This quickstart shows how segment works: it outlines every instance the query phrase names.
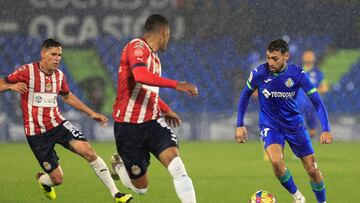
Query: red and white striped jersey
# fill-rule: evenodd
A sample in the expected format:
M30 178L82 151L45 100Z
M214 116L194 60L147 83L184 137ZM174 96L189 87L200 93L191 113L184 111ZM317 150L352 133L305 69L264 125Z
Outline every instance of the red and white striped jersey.
M69 88L62 70L57 69L51 74L47 74L40 70L38 62L24 65L19 68L14 72L6 77L5 80L9 83L23 82L27 85L28 89L26 93L21 95L21 102L25 132L26 136L28 136L40 134L50 130L57 126L65 120L60 111L57 104L57 95L60 94L64 95L69 93Z
M159 118L161 115L159 104L159 87L150 86L136 82L132 73L132 69L140 66L145 67L151 72L161 77L161 63L157 53L151 50L151 49L145 40L141 38L137 38L128 43L123 50L120 61L120 66L118 72L118 87L116 100L113 107L113 117L116 122L135 123L141 123Z

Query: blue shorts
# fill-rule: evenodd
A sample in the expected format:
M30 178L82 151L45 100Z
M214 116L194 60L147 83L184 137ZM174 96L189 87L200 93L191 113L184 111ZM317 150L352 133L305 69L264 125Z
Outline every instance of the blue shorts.
M261 129L260 127L261 133L261 138L264 144L264 149L266 149L269 145L274 144L278 144L282 145L283 149L285 146L285 140L287 141L290 147L295 155L300 158L314 153L314 149L313 149L309 134L308 133L306 129L302 131L295 133L289 133L281 132L277 130L270 128L262 127Z

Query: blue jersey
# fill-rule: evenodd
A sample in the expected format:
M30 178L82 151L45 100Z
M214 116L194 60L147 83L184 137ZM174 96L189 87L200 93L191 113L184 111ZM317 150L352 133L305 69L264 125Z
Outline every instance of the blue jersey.
M285 70L280 73L272 73L268 67L267 62L253 69L247 82L248 88L252 90L258 89L258 95L260 106L259 125L260 129L266 127L276 129L283 132L298 132L305 129L303 116L298 109L296 99L297 99L299 90L301 89L308 95L310 95L317 91L306 72L302 70L299 66L290 63L286 65Z
M311 81L315 88L318 88L321 84L323 80L324 76L320 69L316 67L315 67L310 70L306 72ZM300 90L298 98L298 104L300 105L300 109L309 110L310 110L314 111L312 107L312 105L309 98L307 96L306 98L306 93L304 91Z

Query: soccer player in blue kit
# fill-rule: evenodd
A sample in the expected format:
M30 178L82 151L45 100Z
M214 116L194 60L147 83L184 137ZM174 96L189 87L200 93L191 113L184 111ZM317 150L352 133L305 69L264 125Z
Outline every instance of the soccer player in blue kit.
M284 40L278 39L271 42L268 46L266 52L266 57L267 63L263 64L252 70L246 85L240 97L239 101L237 125L235 136L238 143L245 143L247 139L247 132L244 123L244 118L251 94L256 89L258 89L260 106L259 123L260 133L266 152L274 171L275 175L286 190L290 191L295 203L305 203L305 198L295 184L289 169L286 167L283 154L284 145L286 139L294 154L301 159L303 165L310 178L310 184L318 202L322 203L326 202L326 190L322 174L317 166L311 141L304 125L304 119L297 107L296 100L300 88L304 90L313 104L315 108L321 123L323 131L320 138L322 144L331 144L333 139L330 130L330 126L327 112L317 90L313 85L308 76L301 68L296 65L287 62L289 58L289 50L288 45Z
M310 50L303 51L302 60L302 67L309 77L315 88L317 88L319 94L323 94L327 92L329 88L327 84L324 80L324 75L320 69L316 65L316 57L314 51ZM309 98L307 97L305 92L299 89L298 101L297 99L299 109L303 113L310 137L315 137L316 135L317 122L316 113Z

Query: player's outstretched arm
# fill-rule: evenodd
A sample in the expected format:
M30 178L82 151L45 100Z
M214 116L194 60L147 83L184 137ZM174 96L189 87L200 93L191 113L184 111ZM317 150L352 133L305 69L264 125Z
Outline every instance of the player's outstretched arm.
M80 99L70 92L69 93L63 96L63 101L76 109L81 111L87 114L93 119L99 122L103 125L107 125L108 120L107 117L95 112L82 102Z
M151 72L145 67L137 67L132 70L132 71L135 81L144 84L152 86L163 87L176 89L178 91L184 92L188 93L193 96L197 96L198 94L198 90L195 86L190 83L184 82L178 82L178 81L165 78L159 76Z
M27 92L28 90L27 85L25 83L21 82L13 83L14 84L10 83L7 83L4 79L0 79L0 92L8 90L10 90L18 92L21 94L23 94Z

